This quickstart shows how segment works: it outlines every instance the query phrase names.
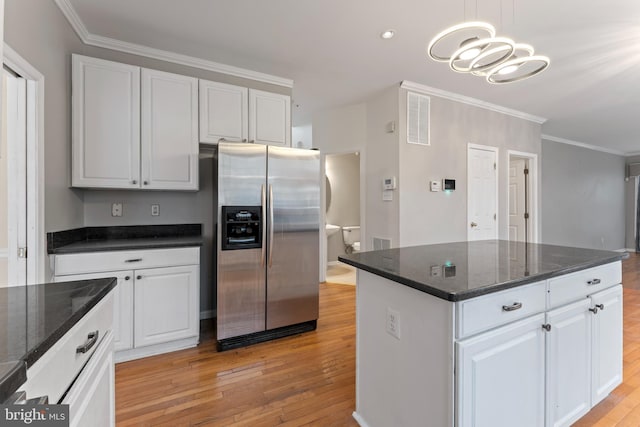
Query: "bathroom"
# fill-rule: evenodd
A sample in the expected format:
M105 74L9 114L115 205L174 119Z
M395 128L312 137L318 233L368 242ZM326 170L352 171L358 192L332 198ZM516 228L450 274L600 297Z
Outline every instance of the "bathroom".
M349 266L338 261L338 256L348 253L360 251L360 156L358 151L353 153L327 154L325 158L326 188L327 258L327 270L326 281L333 283L355 284L355 271Z

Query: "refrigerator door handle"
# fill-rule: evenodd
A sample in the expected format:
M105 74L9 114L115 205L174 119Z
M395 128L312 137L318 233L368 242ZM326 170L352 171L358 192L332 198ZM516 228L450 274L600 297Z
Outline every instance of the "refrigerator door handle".
M269 183L269 228L270 232L269 241L268 266L270 269L272 266L273 251L274 229L274 223L273 200L273 185Z
M262 234L261 257L261 265L263 268L265 264L266 252L266 230L267 226L266 221L266 193L265 184L261 184L261 196L262 218L261 216L262 222Z

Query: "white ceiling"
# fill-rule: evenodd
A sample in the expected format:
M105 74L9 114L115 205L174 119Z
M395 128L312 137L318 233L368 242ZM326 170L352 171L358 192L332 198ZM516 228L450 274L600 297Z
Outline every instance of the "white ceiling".
M600 147L622 153L640 153L640 0L536 0L423 0L98 0L69 0L90 34L97 35L270 74L294 80L294 123L305 124L314 111L364 100L377 91L406 80L471 97L545 118L543 134ZM426 59L426 45L437 32L465 20L486 20L494 24L499 34L533 45L538 53L549 56L552 62L549 70L528 80L504 85L490 85L480 78L450 71L447 65ZM379 37L380 32L389 28L396 30L396 36L387 42Z

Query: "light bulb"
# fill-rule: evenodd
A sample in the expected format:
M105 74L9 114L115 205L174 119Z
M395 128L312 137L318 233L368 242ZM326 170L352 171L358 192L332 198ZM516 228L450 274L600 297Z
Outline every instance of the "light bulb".
M512 65L501 68L498 72L498 74L503 75L509 74L514 72L520 67L517 65Z
M481 50L482 49L476 48L472 49L467 50L460 54L460 60L470 60L476 57L480 54Z
M395 34L394 30L386 30L380 34L380 37L384 39L391 39Z

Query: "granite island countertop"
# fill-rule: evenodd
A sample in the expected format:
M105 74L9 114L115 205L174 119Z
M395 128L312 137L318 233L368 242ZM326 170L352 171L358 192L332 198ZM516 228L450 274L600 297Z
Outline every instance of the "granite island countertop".
M0 288L0 405L26 381L26 370L31 366L106 295L116 286L116 278L100 279Z
M396 282L449 301L459 301L535 282L628 258L628 253L610 251L508 241L502 240L487 240L483 241L461 242L427 245L357 253L341 256L337 259L345 263Z
M178 224L176 225L148 225L126 226L91 227L48 233L47 238L48 254L65 254L125 250L137 250L203 246L202 228L201 224Z

